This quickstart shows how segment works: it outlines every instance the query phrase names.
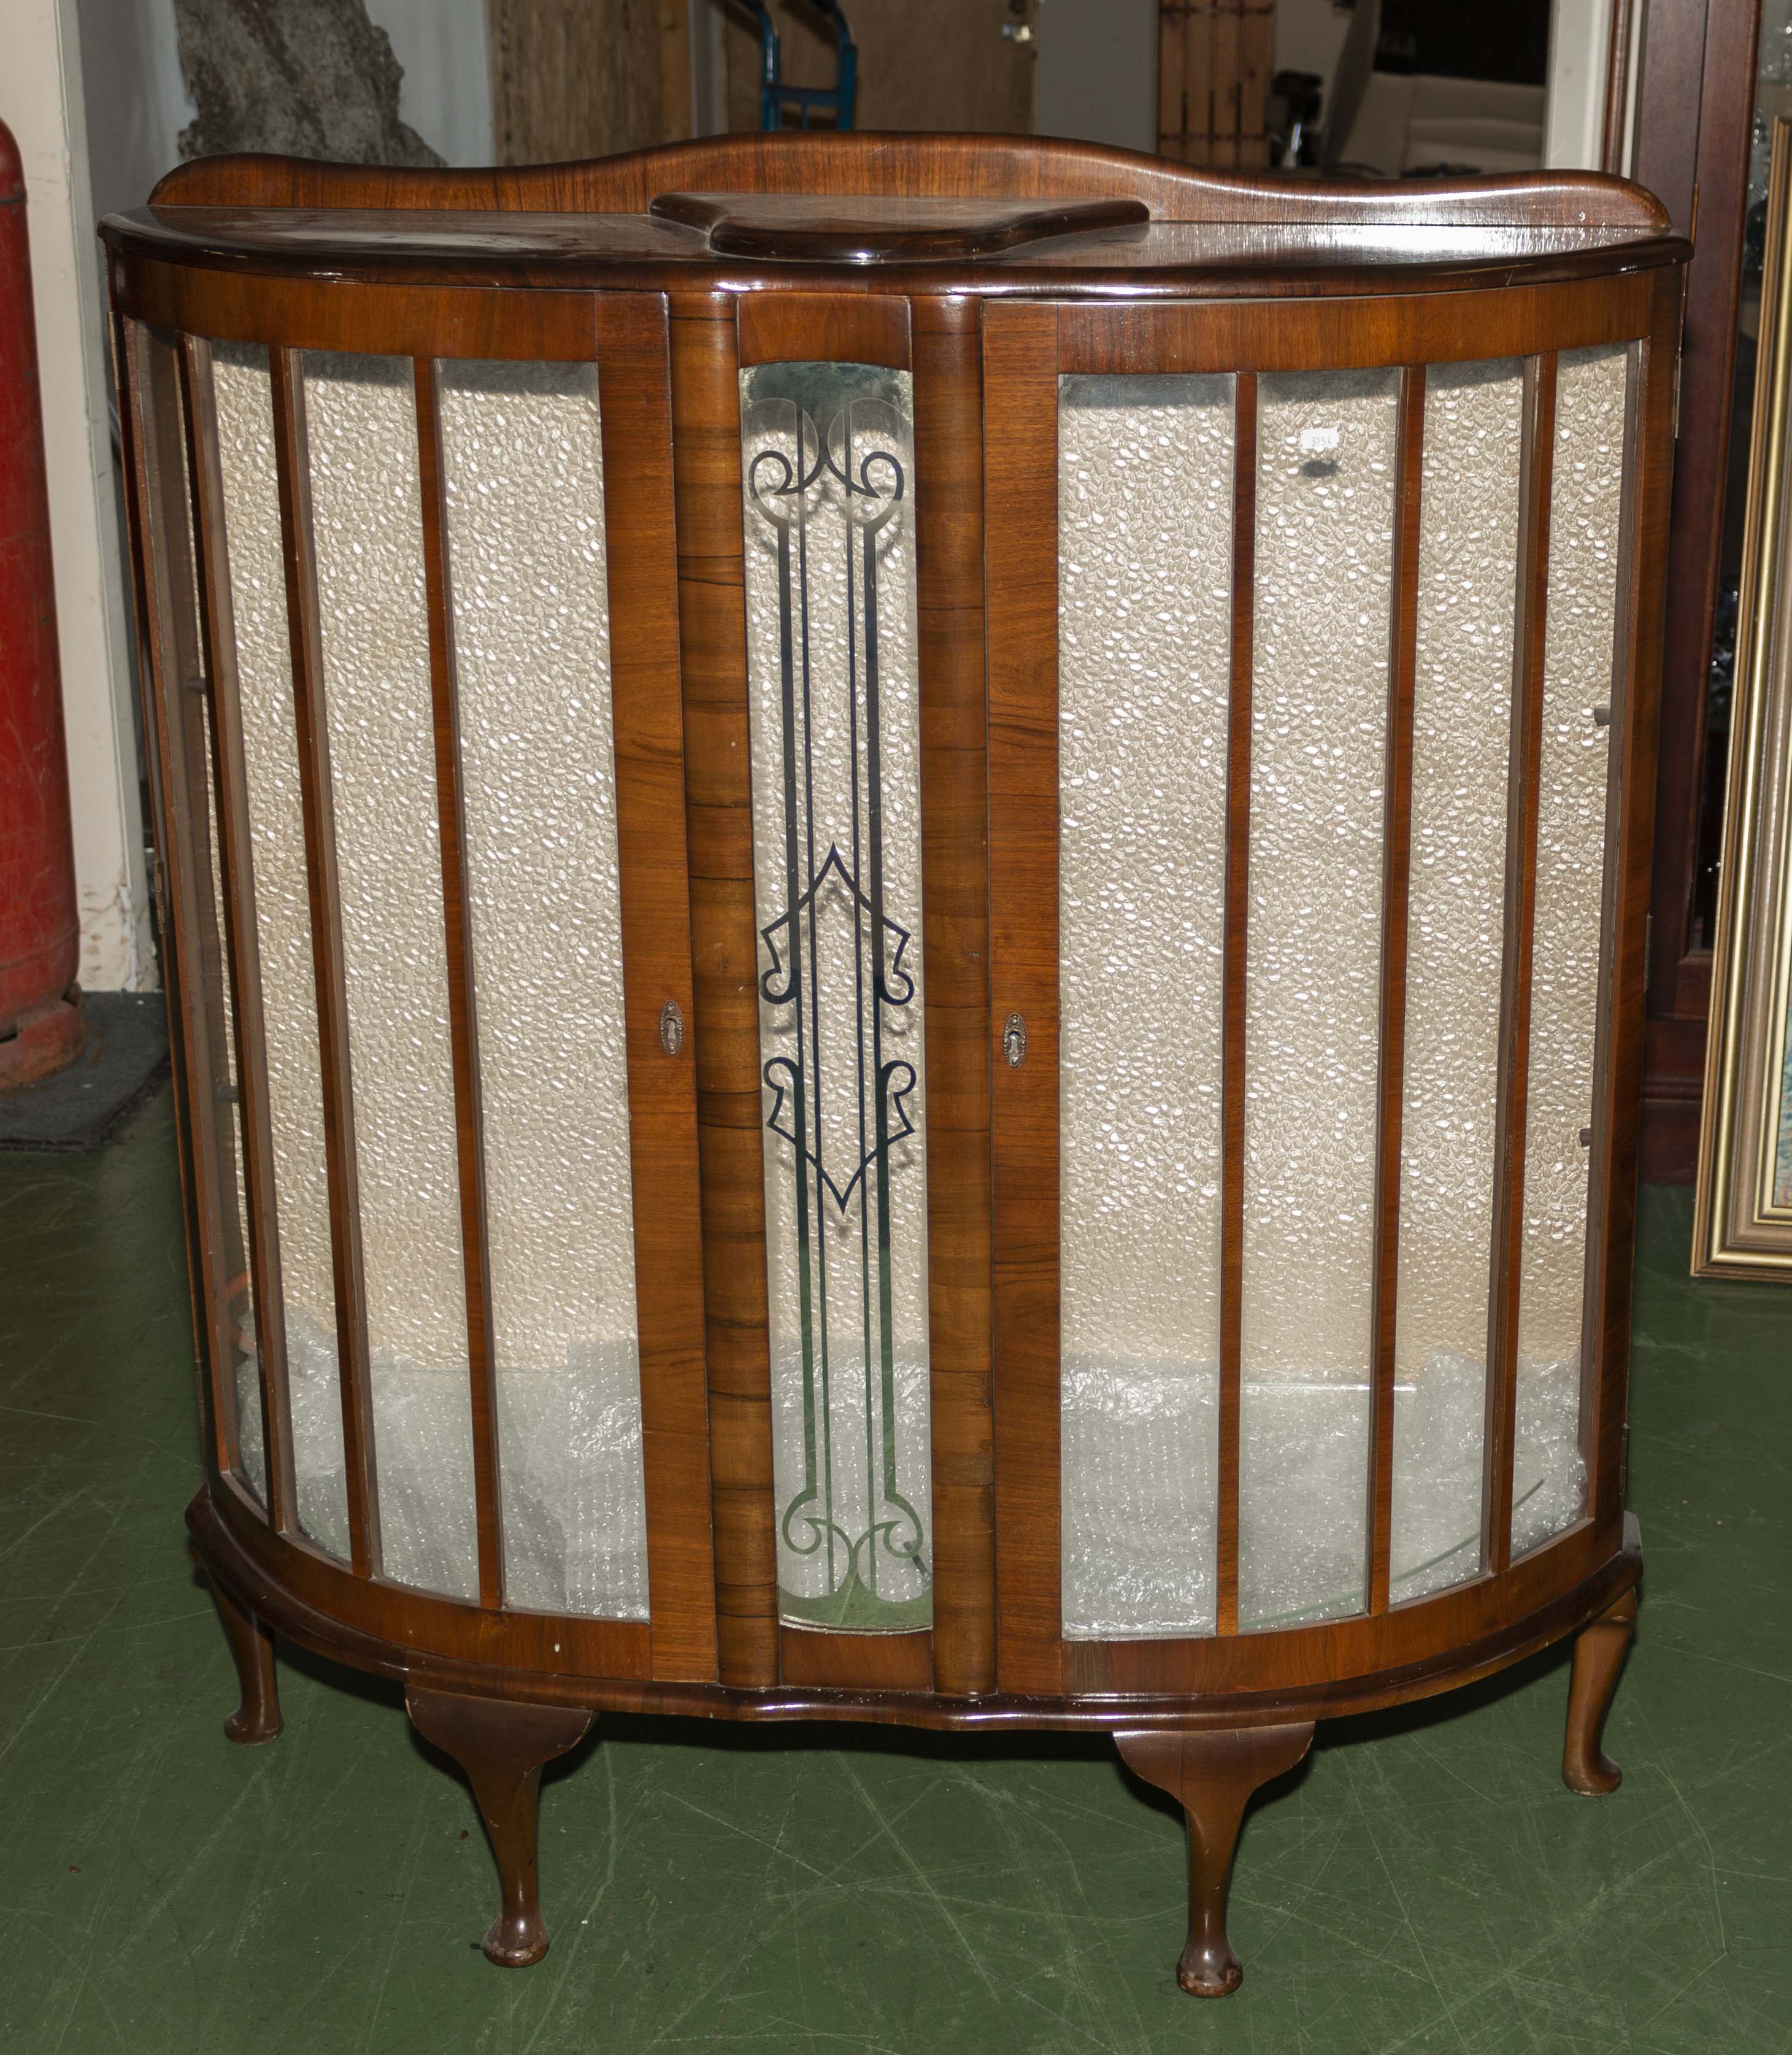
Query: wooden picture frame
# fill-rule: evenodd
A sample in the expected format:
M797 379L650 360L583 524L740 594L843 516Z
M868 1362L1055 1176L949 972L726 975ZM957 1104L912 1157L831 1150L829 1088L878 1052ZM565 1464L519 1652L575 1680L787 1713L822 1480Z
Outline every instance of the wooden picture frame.
M1792 630L1784 557L1787 534L1788 442L1792 435L1792 242L1787 235L1792 191L1792 119L1774 122L1758 377L1752 434L1730 762L1694 1225L1692 1268L1695 1276L1792 1280L1792 1095L1786 1063L1792 1050Z

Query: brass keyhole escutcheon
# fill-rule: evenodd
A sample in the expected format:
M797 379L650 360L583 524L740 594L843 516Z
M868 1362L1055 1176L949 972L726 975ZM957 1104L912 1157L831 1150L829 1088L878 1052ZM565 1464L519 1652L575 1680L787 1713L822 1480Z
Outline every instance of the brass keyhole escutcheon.
M682 1012L675 1000L668 1000L662 1008L659 1019L659 1036L663 1048L668 1055L678 1055L684 1041L685 1027Z
M1018 1067L1024 1060L1027 1046L1027 1034L1024 1018L1018 1013L1011 1013L1006 1019L1003 1030L1002 1045L1005 1058L1010 1067Z

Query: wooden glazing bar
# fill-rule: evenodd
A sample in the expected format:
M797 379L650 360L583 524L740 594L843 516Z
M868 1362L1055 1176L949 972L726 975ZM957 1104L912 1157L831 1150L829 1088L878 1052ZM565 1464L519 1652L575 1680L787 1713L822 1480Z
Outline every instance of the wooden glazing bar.
M983 325L984 458L989 715L994 1343L998 1679L1002 1691L1054 1693L1062 1686L1060 1336L1057 447L1057 310L1014 305L987 309ZM1025 1043L1006 1049L1010 1020Z
M448 1006L467 1340L480 1605L494 1610L504 1603L502 1493L484 1146L458 690L455 663L438 367L433 358L413 360L433 737L443 901Z
M1582 1345L1589 1363L1583 1387L1582 1435L1589 1473L1589 1509L1603 1533L1616 1534L1621 1521L1644 1036L1644 989L1651 884L1649 861L1656 797L1656 743L1665 592L1664 582L1672 465L1675 364L1682 310L1676 282L1662 279L1651 335L1638 350L1625 477L1625 554L1620 564L1620 623L1613 705L1613 819L1608 828L1608 864L1616 857L1605 1000L1606 1031L1596 1075L1590 1240L1597 1252Z
M991 1324L991 1069L987 707L985 696L980 326L976 302L967 298L916 302L913 348L928 1185L931 1436L934 1532L933 1685L941 1693L975 1696L995 1688L995 1557Z
M302 372L297 350L270 350L274 441L318 1024L323 1118L352 1567L359 1577L381 1574L381 1551L346 992Z
M1258 453L1258 381L1254 374L1240 373L1235 385L1230 701L1227 758L1223 968L1221 1294L1217 1485L1217 1632L1235 1635L1238 1631L1242 1359L1242 1312L1247 986L1254 645L1254 551Z
M1426 372L1417 365L1403 373L1396 460L1397 494L1392 575L1392 623L1384 811L1382 954L1380 1013L1375 1257L1371 1330L1374 1345L1369 1477L1369 1611L1384 1613L1388 1606L1407 961L1415 682Z
M119 325L127 406L122 416L130 467L128 503L133 527L144 718L156 817L159 913L168 966L165 976L188 1228L189 1265L202 1422L210 1461L220 1473L238 1468L234 1395L226 1387L231 1355L226 1308L226 1272L216 1178L216 1071L207 1032L199 967L176 938L198 933L198 889L191 858L188 757L182 723L185 661L197 664L197 633L179 629L183 596L191 594L190 562L173 554L187 524L178 381L172 349L128 319Z
M1552 353L1528 362L1526 368L1511 743L1509 755L1506 858L1496 1126L1496 1152L1485 1426L1482 1568L1502 1573L1510 1563L1514 1449L1517 1342L1522 1267L1532 970L1557 369Z
M152 510L148 503L139 325L115 311L111 325L114 404L119 428L140 716L146 752L149 802L148 884L163 938L163 992L171 1062L171 1085L175 1113L175 1141L203 1444L214 1456L217 1445L201 1305L204 1303L195 1175L188 1141L190 1118L183 1058L187 1040L160 853L167 845L167 797L156 694L156 649L152 624L155 616L150 582Z
M211 349L207 342L183 337L182 364L191 487L198 538L197 568L205 673L209 684L213 784L218 815L224 915L246 1200L246 1211L270 1515L275 1530L286 1535L298 1531L287 1353L249 801L242 720L242 705Z
M694 1034L719 1676L724 1685L765 1689L778 1682L778 1633L753 859L738 357L734 307L727 295L694 294L671 301L670 344L687 843L693 976Z
M661 1039L666 1008L687 1025L695 1012L680 682L679 596L666 301L656 295L600 295L594 303L600 385L623 964L652 1667L656 1680L715 1681L719 1671L704 1309L693 1287L704 1269L695 1063L689 1032Z

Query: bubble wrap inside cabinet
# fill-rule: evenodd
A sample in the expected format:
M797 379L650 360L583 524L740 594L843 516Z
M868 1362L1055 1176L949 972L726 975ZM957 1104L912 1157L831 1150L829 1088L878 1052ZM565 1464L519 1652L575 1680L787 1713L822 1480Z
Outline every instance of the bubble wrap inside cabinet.
M1432 366L1428 374L1423 444L1415 669L1396 1351L1390 1595L1396 1603L1479 1573L1504 915L1524 391L1520 361Z
M1365 1603L1384 776L1398 377L1396 373L1292 373L1259 381L1246 1021L1239 1621L1246 1628L1356 1611Z
M635 1619L647 1617L646 1537L600 413L595 366L464 362L443 365L441 407L472 922L508 1596L527 1607Z
M1515 1555L1559 1532L1580 1516L1585 1498L1585 1464L1550 1470L1532 1485L1526 1441L1572 1442L1581 1410L1589 1185L1605 887L1604 862L1611 771L1610 736L1631 351L1609 348L1564 353L1559 361L1550 533L1519 1308L1517 1344L1518 1455L1514 1471L1512 1548Z
M1060 1098L1063 1627L1072 1639L1211 1633L1215 1622L1223 945L1231 594L1234 381L1231 377L1069 377L1061 381L1059 424Z
M440 385L510 1603L626 1619L648 1615L599 416L594 368L449 365ZM479 1592L466 1304L416 424L410 361L306 355L303 365L384 1575L471 1599ZM228 546L241 684L299 1513L307 1532L340 1556L349 1552L317 1008L267 368L262 352L214 353ZM255 1364L238 1371L246 1466L262 1458L250 1418Z

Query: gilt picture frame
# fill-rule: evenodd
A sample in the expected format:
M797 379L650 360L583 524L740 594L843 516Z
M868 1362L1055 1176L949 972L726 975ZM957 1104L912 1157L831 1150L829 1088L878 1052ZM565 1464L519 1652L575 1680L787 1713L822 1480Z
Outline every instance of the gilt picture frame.
M1692 1250L1694 1276L1792 1280L1792 578L1786 558L1792 537L1792 118L1774 121L1735 679L1735 682Z

